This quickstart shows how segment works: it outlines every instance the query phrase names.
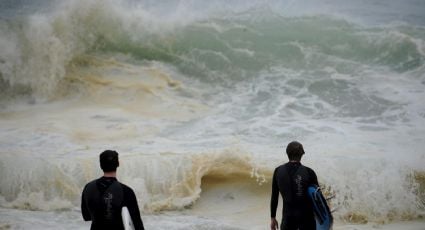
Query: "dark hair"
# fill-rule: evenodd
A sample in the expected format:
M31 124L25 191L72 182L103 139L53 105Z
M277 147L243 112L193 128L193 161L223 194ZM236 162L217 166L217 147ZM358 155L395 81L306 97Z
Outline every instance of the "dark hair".
M286 152L288 156L289 160L301 160L302 155L305 153L303 148L302 144L296 141L292 141L287 145Z
M101 153L99 158L100 160L100 165L101 169L105 172L115 172L117 167L119 166L118 155L119 154L115 151L111 150L105 150L105 151Z

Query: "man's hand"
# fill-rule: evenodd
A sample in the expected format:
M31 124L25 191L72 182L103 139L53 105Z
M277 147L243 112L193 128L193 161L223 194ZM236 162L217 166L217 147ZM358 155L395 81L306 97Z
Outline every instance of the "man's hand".
M271 222L270 226L271 230L275 230L279 228L278 226L278 222L275 218L271 218Z

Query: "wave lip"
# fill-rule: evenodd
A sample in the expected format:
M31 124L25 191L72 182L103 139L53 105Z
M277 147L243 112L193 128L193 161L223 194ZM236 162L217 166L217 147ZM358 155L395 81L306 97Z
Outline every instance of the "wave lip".
M157 13L150 12L151 8L144 8L143 4L134 6L124 1L75 1L59 4L49 13L42 13L22 16L20 20L0 20L0 50L0 70L3 87L24 86L32 94L42 97L49 97L66 75L73 60L84 54L103 53L121 53L128 54L139 60L157 61L172 64L185 74L217 82L227 82L231 79L242 80L250 76L256 76L262 71L278 66L299 71L304 69L317 71L327 66L334 66L339 72L351 74L359 68L387 68L393 71L403 73L423 67L425 59L423 28L415 26L403 25L366 27L328 16L307 16L291 17L280 14L266 7L259 10L247 9L236 14L211 12L203 17L191 17L190 21L177 17L174 23L166 19Z

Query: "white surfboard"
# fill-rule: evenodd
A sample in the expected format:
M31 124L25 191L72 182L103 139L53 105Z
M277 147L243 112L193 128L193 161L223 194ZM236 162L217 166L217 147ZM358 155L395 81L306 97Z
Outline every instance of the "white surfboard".
M124 227L125 230L134 230L134 226L130 215L127 207L125 206L123 207L122 208L121 214Z

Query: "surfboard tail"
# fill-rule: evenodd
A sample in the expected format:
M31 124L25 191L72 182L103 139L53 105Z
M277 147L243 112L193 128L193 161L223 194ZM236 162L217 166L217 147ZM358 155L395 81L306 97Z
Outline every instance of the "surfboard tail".
M124 227L125 230L134 230L134 226L129 212L127 207L125 205L122 209L121 214Z
M316 229L324 230L328 230L332 228L333 222L333 217L330 210L326 200L318 186L310 186L308 189L308 194L312 203L316 221Z

